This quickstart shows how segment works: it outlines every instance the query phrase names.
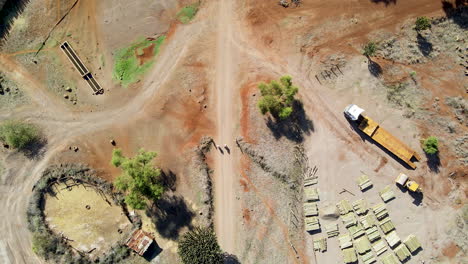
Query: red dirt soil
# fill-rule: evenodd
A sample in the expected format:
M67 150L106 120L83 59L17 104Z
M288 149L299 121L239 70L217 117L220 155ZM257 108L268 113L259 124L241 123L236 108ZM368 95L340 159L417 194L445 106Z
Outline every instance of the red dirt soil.
M151 45L147 47L142 49L143 53L142 55L137 54L137 49L135 49L135 56L136 54L138 61L139 59L139 65L142 65L149 61L153 58L154 54L154 49L155 45L153 42Z
M450 242L450 244L445 247L442 251L442 254L447 257L451 259L455 257L460 250L460 249L454 242Z

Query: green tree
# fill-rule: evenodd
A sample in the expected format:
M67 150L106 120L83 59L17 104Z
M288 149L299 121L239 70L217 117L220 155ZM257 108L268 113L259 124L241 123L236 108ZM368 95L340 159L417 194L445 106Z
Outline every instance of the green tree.
M222 254L220 247L218 244L216 236L214 232L211 228L196 228L183 235L179 242L178 253L182 260L183 264L218 264L223 263Z
M415 29L418 31L425 30L431 28L431 23L429 18L422 16L424 17L418 17L416 20L415 25Z
M258 86L262 96L258 103L258 106L262 114L271 113L274 117L278 117L281 119L286 119L291 115L293 111L293 107L294 97L298 91L298 87L292 85L292 76L284 76L280 78L280 82L273 80L269 83L262 82Z
M156 202L161 196L165 190L161 177L161 171L153 166L150 162L157 156L157 152L146 152L142 148L134 158L128 158L122 155L121 149L114 149L113 151L111 163L115 166L121 168L123 172L114 182L117 189L126 193L125 200L126 204L135 209L145 209L148 201Z
M58 243L57 239L50 235L44 232L35 232L33 233L32 242L32 248L33 252L42 257L47 258L48 254L53 253L56 251Z
M364 55L369 58L370 57L374 56L377 50L377 44L375 42L371 41L370 40L363 48L363 55Z
M432 154L436 154L438 151L438 140L436 137L432 136L431 136L424 140L423 145L423 149L425 152L426 153L432 155Z
M0 140L12 147L21 150L25 148L29 145L39 140L40 140L40 136L39 129L34 125L17 121L7 121L0 126Z

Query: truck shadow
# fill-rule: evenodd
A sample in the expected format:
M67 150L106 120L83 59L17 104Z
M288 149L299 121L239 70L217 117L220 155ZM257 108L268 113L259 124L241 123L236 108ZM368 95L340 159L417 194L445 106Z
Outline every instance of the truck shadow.
M413 204L417 206L421 205L422 203L423 197L423 193L419 193L408 191L409 190L405 187L398 184L395 185L400 189L401 192L406 193L412 197L413 199Z
M359 129L357 124L354 122L348 119L344 113L343 115L346 120L347 120L350 125L351 128L359 135L363 142L364 141L368 141L368 142L373 144L380 148L381 150L391 157L405 168L409 170L415 170L399 158L394 154L382 146L366 134ZM416 161L413 156L411 160L412 162Z

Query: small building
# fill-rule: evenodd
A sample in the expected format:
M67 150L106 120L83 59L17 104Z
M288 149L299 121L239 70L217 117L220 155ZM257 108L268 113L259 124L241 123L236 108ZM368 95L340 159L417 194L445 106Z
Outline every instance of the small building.
M149 233L142 231L144 230L139 229L134 232L133 233L128 240L127 239L126 246L127 246L141 256L143 256L148 249L154 241L154 239Z

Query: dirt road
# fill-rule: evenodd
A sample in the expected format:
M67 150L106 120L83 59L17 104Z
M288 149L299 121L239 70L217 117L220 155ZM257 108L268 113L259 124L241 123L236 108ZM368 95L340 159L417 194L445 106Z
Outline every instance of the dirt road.
M216 143L222 147L226 143L232 152L235 148L234 141L233 99L234 83L233 61L232 32L232 22L231 18L232 10L232 2L228 0L221 0L219 3L218 24L216 58L216 77L215 81L217 97L217 134ZM235 197L234 190L234 181L235 177L234 164L234 153L230 153L224 150L224 154L216 153L215 170L215 222L216 232L219 238L222 249L228 252L234 252L235 231L234 222L235 215L234 204Z
M38 107L35 112L26 116L30 121L39 123L47 132L48 140L47 150L44 157L39 161L35 159L30 160L18 158L14 153L6 156L4 160L0 161L6 168L5 174L0 175L0 203L4 209L0 213L0 263L43 263L31 250L31 235L27 228L25 215L32 187L39 177L41 172L46 168L51 158L67 146L68 142L82 135L105 129L117 123L123 123L141 114L152 101L155 93L173 71L185 53L186 47L192 43L193 37L197 35L203 27L199 25L195 27L188 25L175 33L170 42L162 49L152 70L148 75L141 92L126 104L118 108L100 112L86 113L75 113L59 104L55 104L42 86L38 85L24 70L8 58L0 56L0 61L10 64L2 64L2 68L11 67L12 72L19 72L14 80L26 86L30 84L26 92L34 99Z

